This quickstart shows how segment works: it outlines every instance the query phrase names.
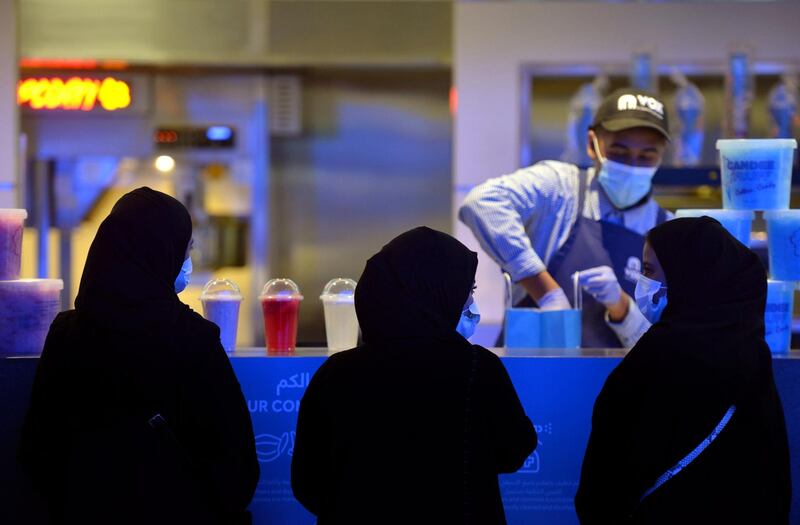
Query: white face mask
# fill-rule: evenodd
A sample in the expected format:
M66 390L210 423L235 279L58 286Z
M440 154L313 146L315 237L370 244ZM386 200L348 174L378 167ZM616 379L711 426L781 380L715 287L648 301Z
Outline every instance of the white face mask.
M462 312L461 317L455 330L466 339L468 339L473 335L481 317L477 305L473 300L473 303L466 309Z
M598 180L612 204L619 209L624 209L634 205L647 195L650 191L652 186L652 179L659 166L633 166L609 160L602 155L596 137L593 137L593 144L597 157L601 164L598 176Z
M659 298L657 303L654 304L654 296L662 289L666 290L666 287L659 281L652 279L640 274L635 289L634 296L637 306L650 323L655 324L660 318L667 304L667 298L666 294Z
M176 293L180 293L188 286L190 279L191 274L193 270L191 258L187 258L184 262L180 271L176 279L174 284L174 288Z

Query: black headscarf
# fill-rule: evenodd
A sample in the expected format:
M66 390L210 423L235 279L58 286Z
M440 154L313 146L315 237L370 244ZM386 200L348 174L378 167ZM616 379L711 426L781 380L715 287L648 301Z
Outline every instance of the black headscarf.
M734 322L741 329L752 330L755 337L763 336L763 321L767 288L765 269L756 255L736 239L717 221L708 217L675 219L658 226L649 232L647 239L655 252L666 276L668 304L663 314L662 320L680 323L700 324Z
M155 324L172 323L179 311L186 309L178 299L174 289L174 282L181 269L192 233L191 218L186 208L177 200L165 194L143 186L126 194L114 206L110 214L102 223L90 248L76 301L76 309L93 321L98 321L123 331L139 330Z
M766 270L756 254L737 240L717 221L709 217L674 219L652 229L647 237L665 273L668 302L661 319L637 345L640 349L658 348L678 361L685 359L721 372L715 379L724 384L731 401L747 396L764 378L764 360L769 358L769 350L764 337L764 318L767 290Z
M368 261L358 283L355 296L355 307L365 342L373 344L382 341L420 337L433 337L449 339L457 336L455 329L474 282L477 265L477 255L451 236L425 227L418 227L395 238Z

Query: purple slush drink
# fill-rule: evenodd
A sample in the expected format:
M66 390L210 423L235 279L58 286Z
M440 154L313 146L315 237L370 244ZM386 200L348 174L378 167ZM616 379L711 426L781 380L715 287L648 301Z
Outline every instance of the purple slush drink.
M50 325L60 310L60 299L63 282L57 279L27 279L25 280L14 280L0 281L0 353L37 355L41 353Z
M22 241L24 220L27 218L27 212L22 209L0 209L0 280L13 280L18 279L20 274Z

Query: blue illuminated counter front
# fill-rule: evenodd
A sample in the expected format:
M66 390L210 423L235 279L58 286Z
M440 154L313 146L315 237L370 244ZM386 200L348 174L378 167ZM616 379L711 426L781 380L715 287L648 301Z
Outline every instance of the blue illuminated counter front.
M577 486L582 458L589 433L593 403L607 376L625 354L617 350L557 350L517 351L495 350L501 356L527 412L536 427L539 437L539 446L518 473L501 476L501 486L509 524L577 524L572 502ZM299 350L294 356L265 356L263 349L244 349L236 352L231 359L245 395L252 416L262 473L261 480L251 507L255 524L313 524L315 519L293 499L290 484L290 466L297 413L306 385L328 354L320 349ZM24 413L36 363L36 358L7 358L0 359L0 442L2 453L0 476L6 487L0 486L1 494L14 496L0 513L0 523L14 523L18 521L3 519L3 512L30 501L31 495L19 494L13 459L19 427ZM776 356L774 360L775 377L783 401L792 449L792 471L794 490L792 523L800 523L800 373L800 351L786 356ZM390 450L384 459L388 473L394 468Z

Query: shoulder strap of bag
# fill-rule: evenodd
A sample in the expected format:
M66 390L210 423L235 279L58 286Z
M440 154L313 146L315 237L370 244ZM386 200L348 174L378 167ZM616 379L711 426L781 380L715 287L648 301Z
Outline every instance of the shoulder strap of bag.
M640 504L649 496L668 481L689 465L693 461L713 442L728 423L734 414L736 409L736 405L731 405L726 412L720 421L708 437L707 437L693 450L676 464L661 475L656 481L654 485L644 492L638 503Z

